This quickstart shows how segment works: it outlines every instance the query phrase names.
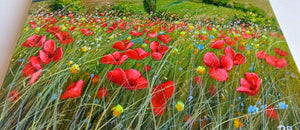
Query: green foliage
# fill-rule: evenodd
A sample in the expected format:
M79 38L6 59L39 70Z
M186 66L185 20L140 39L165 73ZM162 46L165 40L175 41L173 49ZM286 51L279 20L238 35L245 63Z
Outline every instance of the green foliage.
M169 21L170 20L178 20L182 18L182 16L178 14L174 13L171 13L170 11L163 9L160 10L153 15L153 17L155 17L167 20Z
M202 2L209 4L213 4L219 6L226 6L228 4L229 0L202 0Z
M233 6L233 8L244 11L245 12L252 12L257 14L261 16L266 16L266 12L259 8L252 5L249 6L251 7L246 7L245 4L239 3L234 3Z
M69 11L78 12L82 11L84 7L83 8L82 2L83 4L83 0L53 0L52 6L51 4L50 7L53 11L60 10L58 9L65 11Z
M117 11L119 13L116 15L121 16L128 16L138 13L137 11L138 9L137 10L137 5L133 4L135 3L127 2L122 2L118 3L119 4L113 6L112 9L113 10Z
M253 24L262 25L263 27L276 29L277 27L276 20L273 18L267 18L265 17L252 12L247 12L243 14L236 14L232 17L228 17L228 19L231 19L241 20L240 23Z
M143 1L144 9L148 14L155 13L156 9L156 0L145 0Z

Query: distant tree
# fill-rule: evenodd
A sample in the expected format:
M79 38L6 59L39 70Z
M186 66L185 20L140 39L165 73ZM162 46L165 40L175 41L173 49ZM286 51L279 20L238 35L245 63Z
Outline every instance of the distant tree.
M150 12L155 13L156 9L156 0L145 0L143 1L144 9L148 14L150 14L152 13Z

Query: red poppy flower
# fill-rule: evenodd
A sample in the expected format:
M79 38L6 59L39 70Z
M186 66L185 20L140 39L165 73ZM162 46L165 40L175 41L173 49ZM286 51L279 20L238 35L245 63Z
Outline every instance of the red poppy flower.
M241 86L237 88L237 91L243 93L244 93L251 96L255 96L259 91L262 81L262 79L258 77L259 76L255 73L246 73L244 74L245 78L242 78L240 81Z
M133 46L134 43L128 40L122 40L124 41L119 41L115 43L114 44L112 47L119 50L126 50Z
M142 76L140 72L134 69L124 70L120 68L117 68L117 69L110 71L107 75L108 80L109 80L114 83L118 84L118 85L127 89L128 90L144 89L148 87L148 80L143 77Z
M70 33L69 32L65 32L63 31L59 33L55 33L55 37L58 39L61 44L68 44L73 42L74 40L74 38L70 37Z
M40 63L39 58L35 56L31 56L33 57L30 57L29 62L27 65L25 65L22 71L24 77L26 77L30 76L29 81L29 85L31 85L36 82L42 73L42 67Z
M231 70L233 66L233 62L231 58L227 56L221 56L220 61L218 59L215 54L211 52L208 52L204 55L203 60L206 65L206 66L210 67L209 71L210 77L211 77L219 81L223 81L228 80L228 73L227 71Z
M241 51L244 51L245 49L245 47L244 46L240 46L237 48Z
M215 87L216 86L210 86L209 90L208 91L211 96L215 96L217 91Z
M153 38L157 36L157 32L150 32L146 35L148 36L146 37Z
M268 106L270 107L267 107L266 113L267 117L273 119L277 119L278 117L276 112L273 106Z
M274 56L270 56L272 55L268 56L265 58L266 62L275 67L279 69L283 68L287 66L287 63L285 59L280 59Z
M251 35L249 34L244 33L243 35L242 33L242 37L245 39L250 39L251 37Z
M244 64L246 61L245 55L244 57L241 53L236 53L232 48L228 47L227 46L224 50L225 55L229 57L233 60L233 64L236 65Z
M44 50L40 50L39 52L39 56L42 63L46 65L47 65L53 60L55 62L57 62L62 58L63 54L63 49L62 47L58 47L56 50L56 47L55 42L53 40L49 40L46 42L45 43L43 47Z
M104 22L99 25L102 27L106 27L108 24L105 22Z
M98 91L98 97L101 98L106 97L108 92L106 88L102 87L104 88L100 88Z
M211 48L218 49L222 49L224 46L224 40L218 40L216 41L211 43L210 46Z
M144 43L149 44L150 42L148 39L144 39Z
M259 51L258 53L257 51L256 57L260 59L264 59L269 55L267 53L263 51Z
M174 91L174 83L173 81L170 81L163 83L159 85L155 86L154 87L152 91L151 103L153 108L152 109L156 116L157 115L162 115L164 112L166 108L166 105L167 101L172 95Z
M200 41L201 40L207 40L209 38L207 36L199 34Z
M172 39L169 35L165 34L162 34L157 36L158 40L159 40L164 43L166 44L170 42Z
M143 32L138 32L134 30L129 32L131 33L130 34L134 36L139 36L143 35Z
M285 56L289 54L288 53L278 48L274 48L275 53L281 56Z
M54 34L59 32L60 31L60 27L58 26L53 26L49 28L46 30L46 31Z
M125 53L128 57L133 59L140 60L141 60L149 56L151 54L149 53L144 50L140 48L137 48L132 50L130 49L125 52Z
M16 91L12 91L9 93L8 100L12 102L13 102L18 100L19 98L20 97L18 92Z
M91 29L83 28L79 30L82 31L80 32L86 36L89 36L94 34L95 32L94 33Z
M67 88L65 93L62 95L61 99L76 98L80 96L83 89L84 82L82 79L77 82L74 82L70 84Z
M150 44L150 48L152 52L151 53L152 58L155 60L161 60L163 56L168 50L168 46L164 45L160 45L159 42L155 41L154 41Z
M145 72L149 72L151 70L151 66L147 65L143 67L143 68Z
M44 43L46 40L46 36L34 35L30 37L25 41L27 42L25 42L20 46L29 47L41 47Z
M194 80L199 86L201 84L203 80L202 77L198 76L194 78Z
M236 41L231 39L228 37L227 36L224 40L226 44L228 44L230 46L235 46L237 42Z
M123 62L127 60L128 56L123 54L124 53L118 52L120 51L116 51L111 54L104 55L100 61L100 63L107 64L117 65L121 65Z

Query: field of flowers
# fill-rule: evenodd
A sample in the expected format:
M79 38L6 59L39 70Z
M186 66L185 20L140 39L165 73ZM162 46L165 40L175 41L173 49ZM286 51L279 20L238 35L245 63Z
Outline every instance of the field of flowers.
M109 7L91 14L81 15L72 12L64 13L59 11L48 13L38 12L28 16L9 68L6 78L0 92L0 129L201 129L276 129L280 124L296 129L300 127L299 94L299 74L282 33L278 30L267 28L263 25L244 23L237 19L226 23L222 17L215 20L205 19L194 22L188 22L183 19L179 20L165 20L161 18L150 18L142 15L122 16Z

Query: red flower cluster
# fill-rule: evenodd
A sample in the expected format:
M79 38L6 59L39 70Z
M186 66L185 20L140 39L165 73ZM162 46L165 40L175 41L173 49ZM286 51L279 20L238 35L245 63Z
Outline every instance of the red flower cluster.
M287 63L285 59L283 57L282 59L278 58L275 56L269 55L265 52L264 51L260 51L256 54L257 58L262 59L263 59L269 64L279 69L283 68L287 66Z

